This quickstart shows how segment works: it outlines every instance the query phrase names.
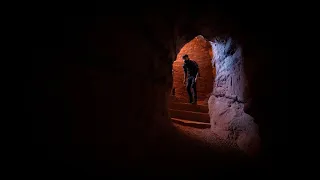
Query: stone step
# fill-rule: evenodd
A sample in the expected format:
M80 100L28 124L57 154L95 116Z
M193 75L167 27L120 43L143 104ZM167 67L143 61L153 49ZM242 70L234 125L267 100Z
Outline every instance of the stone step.
M204 113L208 113L208 106L204 105L196 105L188 103L171 102L170 104L169 102L169 108L171 109L187 111L198 112Z
M171 120L175 123L186 126L191 127L203 129L212 127L211 126L210 123L199 122L186 120L175 118L171 118Z
M194 112L190 111L186 111L173 109L169 109L170 114L171 118L175 118L189 120L193 121L200 122L210 123L210 118L208 113Z
M180 101L176 96L170 95L169 98L169 102L180 102Z

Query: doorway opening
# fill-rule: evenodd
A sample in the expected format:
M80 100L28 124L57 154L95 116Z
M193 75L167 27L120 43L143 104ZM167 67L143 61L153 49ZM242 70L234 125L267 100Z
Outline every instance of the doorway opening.
M201 35L198 35L182 47L175 60L173 63L172 68L173 84L171 97L169 103L169 112L171 119L175 125L184 125L178 129L183 128L184 131L190 128L196 128L201 131L205 129L210 130L211 125L210 122L209 110L208 105L208 101L213 90L215 75L215 69L212 65L213 53L212 47L210 42ZM189 58L197 63L199 68L199 74L196 82L197 96L197 103L195 104L190 103L189 96L187 90L187 83L188 82L184 83L184 69L183 67L184 63L183 56L187 54ZM193 88L190 89L193 91Z
M184 45L178 54L176 59L173 64L173 83L172 94L176 102L187 103L189 102L188 92L187 94L186 86L183 82L184 78L184 73L183 66L184 62L182 57L186 54L190 57L189 58L197 63L199 67L199 76L196 83L197 95L198 99L197 104L204 105L208 104L208 99L213 90L213 86L215 75L215 68L213 68L211 63L213 56L212 48L210 42L205 39L202 35L198 35L188 43Z

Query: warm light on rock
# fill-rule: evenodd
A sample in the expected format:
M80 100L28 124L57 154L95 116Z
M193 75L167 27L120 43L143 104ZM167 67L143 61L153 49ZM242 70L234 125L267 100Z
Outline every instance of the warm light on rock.
M176 60L173 64L173 88L175 88L175 95L177 99L183 102L188 102L188 96L185 85L183 83L183 61L182 57L184 54L188 54L190 58L198 63L200 71L200 76L198 79L197 83L198 101L203 101L207 102L209 96L212 91L214 78L214 71L212 66L211 61L213 55L211 45L207 40L202 37L204 36L199 35L192 40L188 43L184 45L177 56Z

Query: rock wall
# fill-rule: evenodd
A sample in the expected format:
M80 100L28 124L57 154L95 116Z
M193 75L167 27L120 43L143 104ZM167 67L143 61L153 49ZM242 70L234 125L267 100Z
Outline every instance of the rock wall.
M183 83L183 78L184 74L183 69L183 61L182 57L184 54L188 54L190 58L198 63L200 71L200 76L197 82L197 87L198 101L207 101L209 96L212 91L213 84L214 78L213 73L213 69L211 65L212 53L212 49L211 45L203 36L199 35L192 40L188 43L184 45L177 56L176 60L173 64L173 88L175 88L175 95L177 99L183 102L189 102L188 95L186 90L186 86Z
M106 18L93 17L89 18L77 17L70 17L63 19L66 23L63 34L58 32L48 39L36 39L38 46L33 47L32 77L26 82L33 87L28 87L28 112L32 112L34 156L39 157L35 163L42 165L47 156L53 165L57 158L62 162L69 163L87 169L93 169L97 160L113 166L131 167L130 163L137 165L143 162L151 151L155 156L162 153L153 149L155 147L166 147L157 138L168 134L171 129L171 122L168 116L167 100L172 86L171 65L172 61L169 57L169 51L159 40L170 42L171 36L164 35L154 39L149 37L154 35L145 29L152 29L145 21L128 17ZM61 44L64 44L64 48L52 48ZM162 25L163 31L170 32L166 27ZM43 27L45 32L49 31Z
M32 41L32 52L31 73L25 73L25 107L24 116L32 118L32 153L26 153L32 163L21 167L30 167L29 173L34 175L42 173L46 175L68 172L72 175L80 175L99 171L109 175L120 171L124 174L135 175L125 170L131 169L135 172L148 172L149 168L155 170L155 175L174 172L178 175L190 176L192 172L197 175L205 173L216 175L222 169L229 170L224 164L225 158L217 163L217 158L222 156L184 138L183 142L174 140L180 135L168 133L170 128L165 125L170 123L167 117L166 97L171 83L171 64L166 61L175 59L180 47L200 33L209 39L225 33L238 40L243 48L247 69L257 71L247 74L252 77L250 89L253 95L253 112L255 120L259 119L265 131L277 130L277 134L273 134L271 139L267 132L261 142L269 141L268 146L273 146L278 151L280 145L284 145L283 128L287 126L286 118L278 115L285 111L287 99L283 98L281 87L286 81L285 70L278 64L286 59L277 55L286 55L284 43L274 43L276 39L282 39L285 33L273 31L285 30L269 25L282 20L279 16L269 21L265 21L267 12L240 2L233 2L225 6L202 4L184 3L156 5L146 3L136 8L123 8L123 3L119 1L119 7L112 6L113 13L107 8L111 5L105 4L83 4L63 3L48 4L47 8L32 9L34 16L28 19ZM245 139L250 117L236 109L244 103L232 103L228 110L239 114L238 122L244 123L243 130L236 137ZM234 163L236 157L226 154L235 171L221 171L221 175L229 174L249 176L252 169L241 169L244 165ZM96 16L68 16L81 12L98 15ZM216 96L212 97L212 108L220 102ZM233 120L236 116L230 113L223 113L234 117L223 118ZM244 12L255 8L255 12L248 14ZM222 124L223 117L217 121L211 121ZM62 16L51 16L58 11ZM271 2L269 8L263 8L268 10L274 8ZM282 52L275 54L274 47ZM120 16L122 11L130 16ZM211 111L211 116L220 114ZM272 154L268 148L266 153ZM241 129L238 124L235 129ZM257 17L262 21L256 21Z
M243 59L241 53L241 48L239 47L230 38L225 42L217 40L211 43L212 45L214 56L211 63L216 67L216 76L212 94L209 99L209 111L211 122L211 129L223 138L236 142L241 149L253 155L259 150L260 139L258 133L258 128L252 117L244 112L244 105L245 99L244 95L246 86L246 81L243 66Z

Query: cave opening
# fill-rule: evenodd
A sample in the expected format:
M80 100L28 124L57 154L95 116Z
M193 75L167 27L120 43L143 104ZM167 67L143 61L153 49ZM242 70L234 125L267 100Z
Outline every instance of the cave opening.
M171 94L168 101L168 114L173 124L180 132L196 138L201 141L208 141L205 143L216 143L222 140L229 144L239 148L248 154L254 156L260 153L260 140L258 128L254 121L253 117L246 113L244 107L247 100L246 96L248 92L247 81L244 71L243 65L242 48L237 42L230 37L216 37L211 40L206 39L203 35L198 35L188 42L184 44L177 55L175 60L172 65L172 76L173 80ZM185 77L183 67L184 63L183 56L187 54L192 61L194 61L198 64L199 70L199 76L196 83L196 92L199 100L194 104L190 103L189 97L187 91L187 83L183 82Z
M197 63L199 68L199 76L196 83L197 87L197 104L207 104L210 95L213 89L213 85L215 73L215 68L213 67L211 62L213 57L213 53L211 45L209 41L205 39L202 35L199 35L184 45L178 54L177 57L173 63L173 83L172 94L175 98L175 101L186 103L189 102L188 95L186 90L186 86L183 82L184 73L183 70L183 57L186 53L189 57L189 58Z
M213 89L214 78L215 74L215 69L212 65L213 52L212 50L211 43L201 35L199 35L183 45L172 64L172 75L173 81L171 93L169 100L169 104L168 109L170 118L172 121L174 126L184 133L193 132L192 135L204 140L210 129L210 122L208 106L208 100ZM188 55L191 60L197 63L199 70L199 75L196 82L196 87L197 101L195 104L191 104L189 98L187 90L187 82L184 83L184 69L183 67L184 63L183 56ZM191 92L195 89L191 88Z

